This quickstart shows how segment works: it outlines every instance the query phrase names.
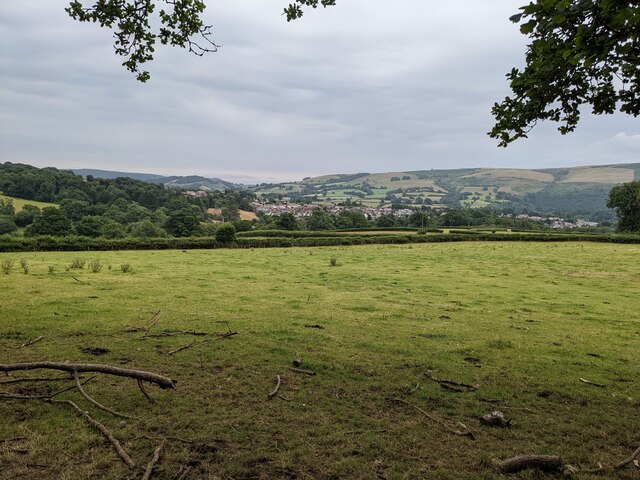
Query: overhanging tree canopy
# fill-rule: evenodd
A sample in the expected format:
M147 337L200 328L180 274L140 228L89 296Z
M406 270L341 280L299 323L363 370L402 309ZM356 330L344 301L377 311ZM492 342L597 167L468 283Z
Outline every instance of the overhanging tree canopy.
M512 22L519 23L521 32L529 37L530 41L526 55L526 67L522 70L515 68L507 75L513 95L494 105L492 111L497 121L489 135L499 140L499 146L505 146L519 138L525 138L539 120L549 120L560 123L559 130L562 134L574 131L580 119L581 107L587 103L595 114L611 114L618 110L636 116L640 113L640 5L634 1L604 0L538 0L521 8L521 12L511 18Z
M206 7L204 0L91 0L91 6L79 0L72 0L66 11L72 18L81 22L92 22L113 30L115 39L114 46L116 54L124 58L123 66L136 75L137 81L146 82L150 77L149 71L142 69L143 65L153 59L156 43L184 48L196 55L201 56L209 52L215 52L220 47L212 39L212 25L205 25L202 15ZM316 8L320 5L325 7L335 5L335 0L296 0L283 10L288 22L302 17L304 6ZM160 27L155 31L151 26L156 7Z

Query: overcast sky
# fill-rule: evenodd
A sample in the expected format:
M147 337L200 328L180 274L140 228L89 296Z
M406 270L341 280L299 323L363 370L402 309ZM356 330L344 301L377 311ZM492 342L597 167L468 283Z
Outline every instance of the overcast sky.
M0 1L0 160L63 168L87 168L183 175L196 174L246 182L285 180L330 173L380 172L440 168L483 167L541 168L640 161L640 120L622 115L595 117L585 115L576 133L562 137L552 124L537 126L528 139L501 150L485 133L492 128L491 105L510 93L504 75L514 66L523 66L525 39L508 19L525 0L459 0L452 2L417 0L338 0L338 6L309 12L300 20L288 24L281 13L288 0L209 0L205 20L213 25L215 41L223 45L219 52L196 57L179 48L159 47L149 69L153 78L146 84L138 83L114 54L111 31L71 20L64 11L66 0Z

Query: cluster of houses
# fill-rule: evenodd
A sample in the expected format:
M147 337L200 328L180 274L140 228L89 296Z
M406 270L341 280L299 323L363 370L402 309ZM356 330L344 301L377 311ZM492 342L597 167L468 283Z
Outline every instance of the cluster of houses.
M334 205L336 204L323 205L315 203L302 204L298 203L274 203L252 202L252 206L256 212L261 212L269 216L280 215L286 213L291 213L297 218L304 218L310 216L315 208L323 208L329 213L337 215L344 210L353 210L360 211L368 218L374 220L384 215L391 215L399 217L408 216L415 212L411 209L393 209L389 207L352 206Z
M559 217L551 217L531 216L527 214L518 214L515 218L530 220L539 222L543 222L549 225L554 229L576 228L583 227L596 227L599 225L598 222L593 222L579 219L574 222L567 221Z

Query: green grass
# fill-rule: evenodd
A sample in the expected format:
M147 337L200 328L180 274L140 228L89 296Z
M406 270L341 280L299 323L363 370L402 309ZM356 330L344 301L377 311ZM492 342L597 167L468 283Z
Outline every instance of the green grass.
M58 207L58 205L53 203L41 202L31 200L19 199L21 198L7 196L0 193L0 199L11 200L13 203L16 213L22 210L25 205L32 205L37 207L41 209L47 207Z
M149 405L132 380L100 377L85 387L100 402L140 418L122 421L95 409L74 392L65 393L110 428L140 466L132 473L121 463L109 445L68 408L36 402L0 400L0 440L24 435L24 441L0 443L0 478L139 478L157 443L141 436L179 436L207 444L167 443L155 478L174 478L181 465L193 464L192 478L369 478L496 479L492 461L523 453L560 454L570 464L590 468L619 461L640 445L639 387L640 317L640 246L584 243L462 243L453 244L245 250L0 254L0 261L12 257L17 265L9 275L0 274L0 363L42 360L99 363L150 370L178 380L175 392L147 387L156 402ZM216 334L231 328L240 335L203 344L167 357L166 352L203 337L180 336L142 339L140 333L123 333L125 327L146 326L159 308L163 315L152 331L192 329ZM476 441L456 436L404 404L387 400L401 397L455 427L460 421L475 433ZM477 418L496 408L513 419L514 427L504 430L481 427ZM23 392L56 390L61 382L0 385L0 391ZM442 389L429 375L480 386L476 392L456 393ZM102 261L102 272L64 268L77 258ZM298 354L316 377L295 374L286 368ZM278 373L282 376L281 398L267 399ZM82 348L107 348L111 352L98 357L80 352ZM540 473L528 472L508 477L516 479L553 478ZM27 348L16 347L42 334L46 338ZM638 478L631 466L615 478ZM19 269L20 257L29 260L29 275ZM601 388L579 382L581 377L606 386ZM132 264L132 273L121 273L123 263ZM325 329L305 328L318 323Z

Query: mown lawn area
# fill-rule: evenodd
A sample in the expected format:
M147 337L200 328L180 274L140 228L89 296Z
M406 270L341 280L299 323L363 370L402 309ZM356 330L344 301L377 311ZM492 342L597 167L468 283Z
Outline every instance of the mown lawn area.
M173 479L190 467L187 478L428 479L499 479L492 461L526 453L561 455L570 465L587 468L618 463L640 445L640 246L587 243L462 242L458 243L240 250L140 251L0 254L0 260L16 260L10 274L0 273L0 364L44 360L107 364L156 372L177 380L175 391L146 386L155 403L148 403L133 380L102 375L86 384L85 390L101 403L137 418L118 419L93 407L74 390L55 397L72 399L111 430L138 465L129 470L102 436L66 405L0 398L0 478L140 478L161 437L169 437L153 478ZM19 377L61 376L61 372L36 371L0 374L0 392L47 394L74 383L66 381L5 383ZM148 326L159 309L162 313L150 334L179 329L205 332L206 336L182 334L160 337L124 330ZM511 429L480 426L479 416L498 409L513 420ZM579 474L576 478L638 478L640 472L631 465L615 474ZM476 439L456 435L397 398L413 404L453 429L470 430ZM103 270L65 269L74 259L101 260ZM455 392L441 387L434 377L478 387L475 391ZM515 479L557 478L550 474L530 471L508 476ZM299 355L314 377L288 369ZM278 398L268 399L278 374L282 379ZM167 353L195 341L196 345L171 355ZM23 258L30 264L26 275L18 262ZM231 330L239 334L222 339L216 335ZM119 265L127 263L133 268L124 274ZM40 335L43 340L20 347Z

